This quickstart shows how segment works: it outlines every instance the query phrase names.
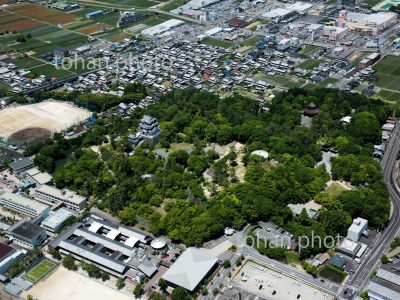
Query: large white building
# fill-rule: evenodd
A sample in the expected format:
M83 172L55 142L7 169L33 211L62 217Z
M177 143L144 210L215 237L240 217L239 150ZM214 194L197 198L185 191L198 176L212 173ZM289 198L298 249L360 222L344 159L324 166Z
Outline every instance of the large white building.
M363 233L363 232L367 231L368 225L368 221L365 219L359 217L355 219L354 218L352 225L349 227L348 231L347 236L348 239L353 241L358 242L361 237Z
M142 30L142 35L152 37L163 35L172 29L179 26L183 25L185 22L181 20L176 19L172 19L159 24Z
M58 232L69 218L72 217L72 213L66 209L65 208L61 208L56 211L54 211L50 212L48 217L42 221L41 226L47 230L54 233L54 232Z
M313 4L299 1L296 2L287 6L286 5L286 9L293 11L295 11L299 13L300 14L304 14L308 12L313 6Z
M8 209L16 212L22 215L34 218L41 216L44 218L48 216L49 210L49 206L23 196L8 192L4 192L0 197L0 204L4 207Z
M374 35L377 35L394 24L397 20L397 14L390 12L381 12L373 14L367 14L351 12L345 12L345 11L340 14L338 22L338 27L344 26L350 30L357 31Z
M184 14L186 10L187 11L194 10L199 10L212 4L220 2L222 0L192 0L177 8L170 11L171 13L178 14Z
M45 185L41 185L36 191L35 196L34 196L36 200L46 203L57 203L62 202L65 206L69 208L77 211L81 211L85 207L87 203L87 199L70 190L66 189L59 189L51 186Z

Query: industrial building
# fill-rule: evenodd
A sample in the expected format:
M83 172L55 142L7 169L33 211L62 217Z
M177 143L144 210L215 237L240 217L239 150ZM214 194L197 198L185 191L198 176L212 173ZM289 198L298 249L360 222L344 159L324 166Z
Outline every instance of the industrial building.
M87 199L70 190L66 189L61 190L57 188L47 185L41 185L36 191L35 196L34 194L35 199L41 202L53 204L51 203L57 203L61 202L67 207L73 210L77 211L81 211L85 207L87 203Z
M29 181L37 185L38 186L40 186L44 184L49 184L51 183L53 178L49 173L45 172L41 172L38 168L34 167L26 171L26 176Z
M40 219L46 218L49 213L49 206L41 203L35 200L17 194L6 192L0 195L0 205L19 214L29 217L34 218L40 217Z
M69 254L79 260L84 260L94 264L104 271L118 277L123 277L133 264L131 261L137 255L140 246L148 243L152 239L149 235L124 226L120 226L99 218L91 217L83 223L79 222L75 223L53 241L49 243L49 248L57 249L64 254ZM142 261L134 265L136 268L144 262Z
M313 4L299 1L296 2L287 6L286 5L286 9L293 11L295 11L299 13L300 14L306 14L313 6Z
M167 271L162 277L165 280L170 284L176 286L182 287L190 291L194 291L200 283L213 269L217 263L218 259L195 248L189 248L182 253L176 261Z
M348 230L347 237L348 239L354 241L354 242L358 242L363 234L366 235L368 235L367 231L368 225L368 221L365 219L359 217L355 219L354 219L351 226L350 226Z
M193 10L200 10L203 8L216 3L220 2L222 0L190 0L190 1L183 5L177 8L170 11L171 13L176 14L185 14L186 11Z
M369 14L350 12L343 11L339 14L338 25L340 27L346 26L345 27L352 31L357 31L374 35L377 35L394 24L397 20L397 14L389 12L381 12L373 14Z
M291 10L283 8L276 8L263 14L263 17L267 18L269 20L276 22L278 22L294 14Z
M86 14L86 18L93 19L91 18L95 18L103 15L104 13L104 11L102 10L95 10L97 11L90 12Z
M17 244L21 245L23 247L30 249L40 246L47 238L47 233L46 235L45 229L31 222L26 219L23 219L18 222L10 227L5 233L11 240Z
M63 226L67 220L73 216L71 212L64 208L61 208L56 211L49 212L49 216L42 221L41 226L47 230L53 233L58 232Z
M186 22L176 19L172 19L164 22L160 24L142 30L142 35L150 37L155 37L164 34L174 28L182 25Z

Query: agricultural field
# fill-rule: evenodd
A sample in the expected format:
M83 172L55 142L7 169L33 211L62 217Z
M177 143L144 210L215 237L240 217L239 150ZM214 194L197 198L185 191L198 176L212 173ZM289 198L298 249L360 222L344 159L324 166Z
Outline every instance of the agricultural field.
M374 98L381 99L387 102L391 105L393 109L400 109L400 92L395 92L382 89L374 96Z
M400 92L400 87L399 83L400 79L400 57L396 56L387 56L372 67L377 71L378 80L376 85L381 88L394 92Z
M108 4L112 4L114 5L130 7L145 8L151 7L161 3L161 2L156 1L152 0L99 0L99 2L104 2Z
M88 12L98 9L92 7L79 10L68 14L55 10L42 7L35 4L27 3L7 7L4 11L0 11L0 53L9 52L21 53L6 61L15 64L20 68L29 69L33 75L40 75L45 74L53 78L61 79L84 71L83 67L72 71L56 69L50 62L44 59L44 54L51 53L58 47L73 50L86 43L89 35L100 35L100 37L113 42L119 41L129 36L120 29L115 28L119 18L119 13L115 12L93 19L88 19L85 17Z
M6 60L3 61L9 63L13 63L16 65L20 68L24 69L28 69L40 66L40 65L47 64L47 63L41 60L37 59L33 57L26 56L24 57L18 57L14 59L10 59Z
M28 280L34 283L38 281L52 269L54 268L56 264L46 259L45 259L26 273L23 277Z

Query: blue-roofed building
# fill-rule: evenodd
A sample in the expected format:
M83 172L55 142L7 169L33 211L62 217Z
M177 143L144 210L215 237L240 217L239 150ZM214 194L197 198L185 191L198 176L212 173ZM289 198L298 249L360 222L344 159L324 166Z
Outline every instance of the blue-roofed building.
M103 15L104 13L104 11L102 10L96 10L98 11L94 11L86 14L86 17L89 18L95 18Z

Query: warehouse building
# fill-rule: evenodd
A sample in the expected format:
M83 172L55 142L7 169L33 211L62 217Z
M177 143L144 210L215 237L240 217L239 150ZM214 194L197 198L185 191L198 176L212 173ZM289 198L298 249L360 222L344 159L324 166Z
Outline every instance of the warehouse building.
M97 10L86 14L86 17L90 19L95 18L96 18L103 15L104 13L104 11L102 10Z
M34 194L35 199L41 202L48 203L57 203L61 202L68 208L76 211L80 211L85 208L87 203L87 199L70 190L66 189L61 190L57 188L47 185L41 185L36 191L35 196Z
M299 1L296 2L287 6L286 9L293 11L295 11L299 13L300 14L306 14L313 6L313 4Z
M220 2L222 0L192 0L177 8L170 11L171 13L176 14L184 14L186 11L191 10L200 10L203 8L216 3Z
M18 222L12 226L5 232L8 237L14 242L26 248L31 249L39 246L47 239L47 235L45 229L31 222L26 219L23 219Z
M173 286L177 286L182 287L189 291L194 291L196 288L208 274L210 274L216 265L218 259L195 248L189 248L182 253L176 261L167 271L162 277L166 281Z
M23 196L8 192L6 192L0 195L0 204L4 207L17 213L29 217L34 218L41 217L41 219L46 218L49 213L49 206Z
M374 35L377 35L394 24L397 20L397 14L389 12L381 12L373 14L368 14L349 12L348 13L344 11L339 16L338 24L344 24L346 28L352 31L357 31ZM341 28L343 26L337 25Z
M153 37L161 35L167 32L176 27L183 25L185 22L181 20L176 19L172 19L166 21L162 23L145 29L141 32L144 36Z

